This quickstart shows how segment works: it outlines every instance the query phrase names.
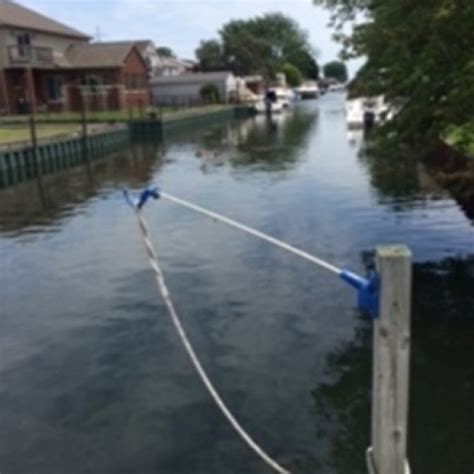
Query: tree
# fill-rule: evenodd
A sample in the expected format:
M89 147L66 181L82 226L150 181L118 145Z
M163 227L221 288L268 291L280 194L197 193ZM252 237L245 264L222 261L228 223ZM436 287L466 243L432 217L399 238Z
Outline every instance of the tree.
M280 71L284 64L289 62L299 69L306 78L318 78L318 66L306 34L294 20L280 13L271 13L260 17L252 18L248 20L234 20L224 25L220 32L220 40L202 41L196 53L203 70L221 69L227 68L240 75L261 74L268 80L273 79L276 73Z
M292 58L292 62L300 71L305 78L310 79L317 80L319 77L319 66L316 60L311 51L305 51L297 55Z
M287 83L292 87L296 87L300 85L302 81L302 75L299 69L292 64L288 63L287 63L281 68L281 72L285 75Z
M347 69L345 63L338 61L332 61L324 65L323 70L325 78L329 79L330 78L335 79L342 83L347 82L348 76Z
M200 46L197 48L195 53L197 58L199 62L200 69L204 71L221 70L225 68L225 62L223 56L222 46L218 40L213 39L211 40L204 40L200 42Z
M224 55L228 63L235 72L241 74L251 74L257 72L269 79L274 77L275 73L279 71L285 63L290 62L304 74L314 76L315 61L312 55L312 49L308 40L308 36L293 19L280 13L270 13L263 16L245 20L237 20L227 23L220 32L223 46Z
M160 56L168 58L174 58L176 57L174 53L171 48L163 46L162 47L158 47L156 50L157 54Z
M355 95L384 95L397 109L396 117L387 126L396 133L396 139L421 144L432 142L452 124L463 127L470 123L474 114L474 27L474 2L458 0L434 0L418 2L395 0L313 0L332 10L332 21L336 31L336 37L342 44L342 52L345 58L364 57L368 59L351 85L350 94ZM349 35L343 26L358 18L358 22Z

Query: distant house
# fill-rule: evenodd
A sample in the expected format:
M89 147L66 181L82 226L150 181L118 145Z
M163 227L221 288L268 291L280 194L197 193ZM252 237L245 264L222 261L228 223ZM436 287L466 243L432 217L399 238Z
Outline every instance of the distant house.
M88 107L92 109L118 109L130 106L147 106L149 101L148 73L147 64L133 42L107 43L99 43L91 44L89 36L83 33L9 0L0 0L0 113L20 113L29 110L46 110L53 111L78 110L81 106L83 96Z
M144 58L149 68L149 77L173 76L180 75L188 72L192 72L195 66L194 62L189 60L181 59L174 57L162 56L158 54L155 44L150 40L142 40L133 42Z
M155 69L155 76L161 77L165 77L176 76L192 72L195 68L195 64L193 61L171 57L157 56L159 58L157 67Z
M228 103L237 94L237 79L231 72L227 71L221 72L195 73L190 73L173 76L167 76L155 78L151 80L151 86L153 101L155 105L187 105L198 104L202 102L200 92L202 87L207 84L214 84L219 91L220 97L222 101Z
M150 78L156 75L156 72L159 67L161 63L161 58L157 53L155 44L150 40L142 40L138 41L134 41L134 44L144 59L147 65L149 72L149 76Z

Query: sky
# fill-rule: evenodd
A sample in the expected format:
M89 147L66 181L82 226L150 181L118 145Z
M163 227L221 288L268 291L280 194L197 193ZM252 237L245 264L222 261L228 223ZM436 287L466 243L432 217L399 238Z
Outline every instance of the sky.
M151 39L158 46L169 46L180 57L193 59L195 50L201 39L217 38L221 26L232 19L248 18L270 12L282 12L294 18L308 34L312 45L318 53L317 60L321 64L337 58L339 47L332 39L332 30L328 27L329 17L328 11L313 5L312 0L16 0L24 5L96 37L99 30L102 41L108 41L130 39ZM348 64L352 76L359 63Z

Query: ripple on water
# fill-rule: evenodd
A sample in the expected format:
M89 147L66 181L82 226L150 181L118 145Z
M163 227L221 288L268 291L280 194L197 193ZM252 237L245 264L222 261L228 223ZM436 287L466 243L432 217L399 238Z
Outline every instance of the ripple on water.
M138 145L101 160L10 189L0 190L0 286L2 293L0 344L0 459L4 472L46 474L83 472L161 474L262 472L262 465L229 428L207 396L178 341L151 274L133 214L123 201L121 187L137 192L149 183L159 183L169 192L216 210L355 271L364 272L366 256L380 243L406 242L415 253L415 334L411 450L415 467L422 471L453 472L452 466L469 467L473 433L468 401L474 397L472 381L472 326L465 316L471 306L472 274L467 256L474 254L473 227L455 202L442 190L435 189L417 167L373 162L359 155L359 146L348 143L341 95L335 94L301 104L293 111L269 122L265 117L224 123L166 138L163 144ZM222 396L252 435L268 450L296 472L365 473L364 451L368 443L371 352L371 326L354 312L354 294L318 268L166 201L150 202L145 212L175 304L191 339ZM196 155L197 150L208 150L212 159ZM437 427L433 412L443 417ZM436 436L426 437L426 425Z

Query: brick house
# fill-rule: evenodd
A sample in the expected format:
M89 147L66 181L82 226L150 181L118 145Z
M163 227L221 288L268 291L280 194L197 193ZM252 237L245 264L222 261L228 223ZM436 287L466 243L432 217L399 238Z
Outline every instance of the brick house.
M77 44L70 47L66 53L69 70L64 71L65 91L62 96L66 110L79 110L81 106L81 96L85 98L88 109L95 110L115 110L133 107L147 107L150 102L150 94L148 82L148 66L133 42L117 42L113 43Z
M109 43L89 43L90 39L87 35L9 0L0 0L0 113L12 114L30 111L75 111L80 109L83 97L88 108L93 110L110 109L120 109L132 106L148 106L150 99L147 63L136 47L133 41Z

